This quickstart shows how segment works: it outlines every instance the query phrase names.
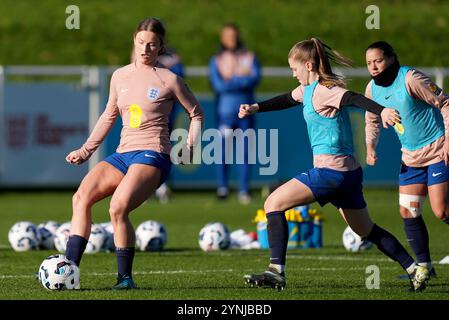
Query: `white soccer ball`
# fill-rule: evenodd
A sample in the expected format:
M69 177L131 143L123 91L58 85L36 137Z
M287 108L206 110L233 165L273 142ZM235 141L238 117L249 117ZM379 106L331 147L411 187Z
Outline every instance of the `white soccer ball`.
M161 223L152 220L148 220L140 224L136 230L136 246L139 250L144 251L158 251L162 250L167 241L167 233L165 227Z
M224 250L229 248L231 243L230 233L227 227L223 223L217 222L207 223L200 231L199 234L199 245L202 250L207 252L211 251Z
M60 224L55 221L51 220L50 220L39 224L37 227L40 234L41 239L40 246L41 249L46 249L50 250L55 249L55 246L54 241L56 232L60 225Z
M349 226L344 230L342 238L343 244L346 249L347 250L351 252L356 252L370 249L373 245L373 243L364 239L363 241L359 235L357 235Z
M48 256L41 264L38 273L39 280L46 289L51 290L67 290L80 289L80 274L79 269L75 263L69 260L68 260L66 256L59 254Z
M105 229L106 233L106 240L105 242L102 250L108 252L114 252L115 250L114 235L114 231L113 226L111 222L105 222L99 224Z
M104 247L105 243L107 239L107 234L104 228L99 224L92 224L91 229L91 231L86 248L84 252L89 254L90 253L97 253L101 251Z
M55 247L59 252L63 253L66 251L66 247L68 239L69 239L71 226L71 222L66 222L61 225L56 231L54 241Z
M32 223L28 221L22 221L18 222L11 227L8 234L8 239L11 246L15 251L21 252L26 251L35 250L39 248L40 239L40 235L36 226Z

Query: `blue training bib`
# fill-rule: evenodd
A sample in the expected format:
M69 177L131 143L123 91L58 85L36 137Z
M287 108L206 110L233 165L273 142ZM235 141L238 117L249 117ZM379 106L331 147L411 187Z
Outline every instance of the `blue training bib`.
M342 108L335 117L323 117L316 112L312 102L313 93L318 84L318 80L307 86L304 86L303 109L303 114L307 125L308 133L314 155L323 154L343 154L352 155L354 150L353 143L352 131L348 112L346 108Z
M414 151L432 143L440 137L444 135L445 131L443 118L439 110L433 106L423 101L410 96L407 90L405 81L407 73L411 68L402 65L399 70L398 74L394 82L388 87L377 86L372 79L371 88L373 100L385 107L393 108L399 111L401 118L402 126L401 130L395 129L401 143L402 147L410 151Z

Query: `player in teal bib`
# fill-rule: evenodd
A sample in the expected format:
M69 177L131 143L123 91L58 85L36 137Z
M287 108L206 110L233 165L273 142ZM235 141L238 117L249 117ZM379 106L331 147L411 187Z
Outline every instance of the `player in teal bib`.
M344 108L333 117L323 117L316 112L312 102L312 97L316 87L318 84L318 79L311 84L304 87L303 108L303 115L307 125L308 133L314 155L325 154L352 155L354 150L353 145L353 140L351 126L349 119L348 109Z
M431 263L428 232L422 214L424 203L428 192L432 209L436 216L444 222L449 225L449 205L448 192L449 170L448 166L449 150L449 144L445 136L448 132L449 112L449 97L423 73L410 67L400 66L397 56L391 46L383 40L370 45L366 51L366 58L367 66L372 78L367 87L366 96L372 99L383 106L397 109L400 113L402 123L394 126L402 147L402 160L399 178L399 193L400 213L403 219L404 229L410 245L415 253L419 265L428 269L430 276L435 275L435 271ZM374 115L366 113L367 164L374 165L377 161L376 147L380 136L380 126L375 123L381 121Z
M299 105L303 110L314 159L314 168L297 175L270 194L264 204L264 209L267 217L270 252L270 264L264 273L244 275L246 283L252 286L267 286L283 290L286 284L285 275L286 253L289 234L285 214L285 210L317 201L322 206L330 202L337 208L348 224L357 234L375 244L379 250L402 266L410 276L412 290L419 291L424 289L422 270L417 267L413 259L395 237L390 233L372 222L365 203L362 190L363 176L362 168L353 155L352 133L347 108L351 106L361 108L381 116L384 127L401 121L396 110L383 107L362 95L346 90L343 78L333 73L330 64L331 60L348 66L348 60L340 55L316 38L296 43L289 52L288 61L294 77L301 84L291 92L256 104L244 104L240 106L239 117L243 118L258 112L275 111Z
M372 80L371 85L371 92L373 100L386 107L394 108L400 112L402 122L402 126L395 126L396 132L403 147L408 150L413 151L428 145L445 134L443 119L438 109L421 100L413 98L408 92L406 86L406 74L412 69L409 67L401 66L398 71L396 78L390 86L383 86Z

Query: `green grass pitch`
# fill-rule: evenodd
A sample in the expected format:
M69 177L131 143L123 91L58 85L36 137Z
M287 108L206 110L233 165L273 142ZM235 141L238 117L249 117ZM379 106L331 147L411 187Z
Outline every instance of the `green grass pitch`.
M347 253L342 245L341 238L345 225L337 211L330 205L323 208L325 219L323 226L323 237L324 247L320 249L296 249L287 251L287 288L281 292L268 289L244 287L243 274L265 270L269 256L268 250L231 250L209 253L201 251L197 242L198 232L205 223L213 221L222 221L232 230L242 228L248 231L255 231L256 227L251 221L257 209L262 207L264 199L256 194L252 204L245 206L238 204L234 195L226 202L218 202L212 193L175 193L171 202L163 205L154 200L144 204L132 213L131 218L135 227L141 222L151 219L159 221L165 225L168 232L168 242L164 251L149 253L137 252L134 262L134 277L139 289L125 292L115 292L109 289L115 282L116 264L115 255L111 253L85 254L81 263L81 291L49 292L33 276L43 259L56 251L14 252L9 246L7 236L9 228L17 221L28 220L37 224L45 220L53 219L61 223L69 220L71 213L71 192L33 192L5 193L0 194L0 212L2 220L0 227L0 300L34 299L57 300L105 300L144 299L167 300L278 300L294 300L315 299L326 300L379 299L383 300L436 299L448 299L449 287L449 266L436 263L449 253L447 242L448 227L434 217L427 202L424 216L429 230L431 250L438 276L431 280L426 291L422 293L407 293L408 281L396 278L403 273L399 265L389 260L376 249L358 253ZM398 197L395 189L366 189L365 194L373 220L393 233L411 252L402 229L402 222L397 211ZM366 268L369 264L380 267L380 289L366 289ZM95 206L93 210L93 222L108 221L108 198Z

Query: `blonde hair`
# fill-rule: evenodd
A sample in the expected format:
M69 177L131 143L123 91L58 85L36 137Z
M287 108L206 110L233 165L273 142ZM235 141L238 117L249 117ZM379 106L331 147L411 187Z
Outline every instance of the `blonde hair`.
M310 40L306 40L296 43L291 49L288 55L289 59L305 62L309 61L314 63L319 77L320 84L329 87L336 86L345 87L346 83L344 77L333 73L330 63L331 61L337 64L350 67L352 66L352 61L337 52L317 38L311 38Z

